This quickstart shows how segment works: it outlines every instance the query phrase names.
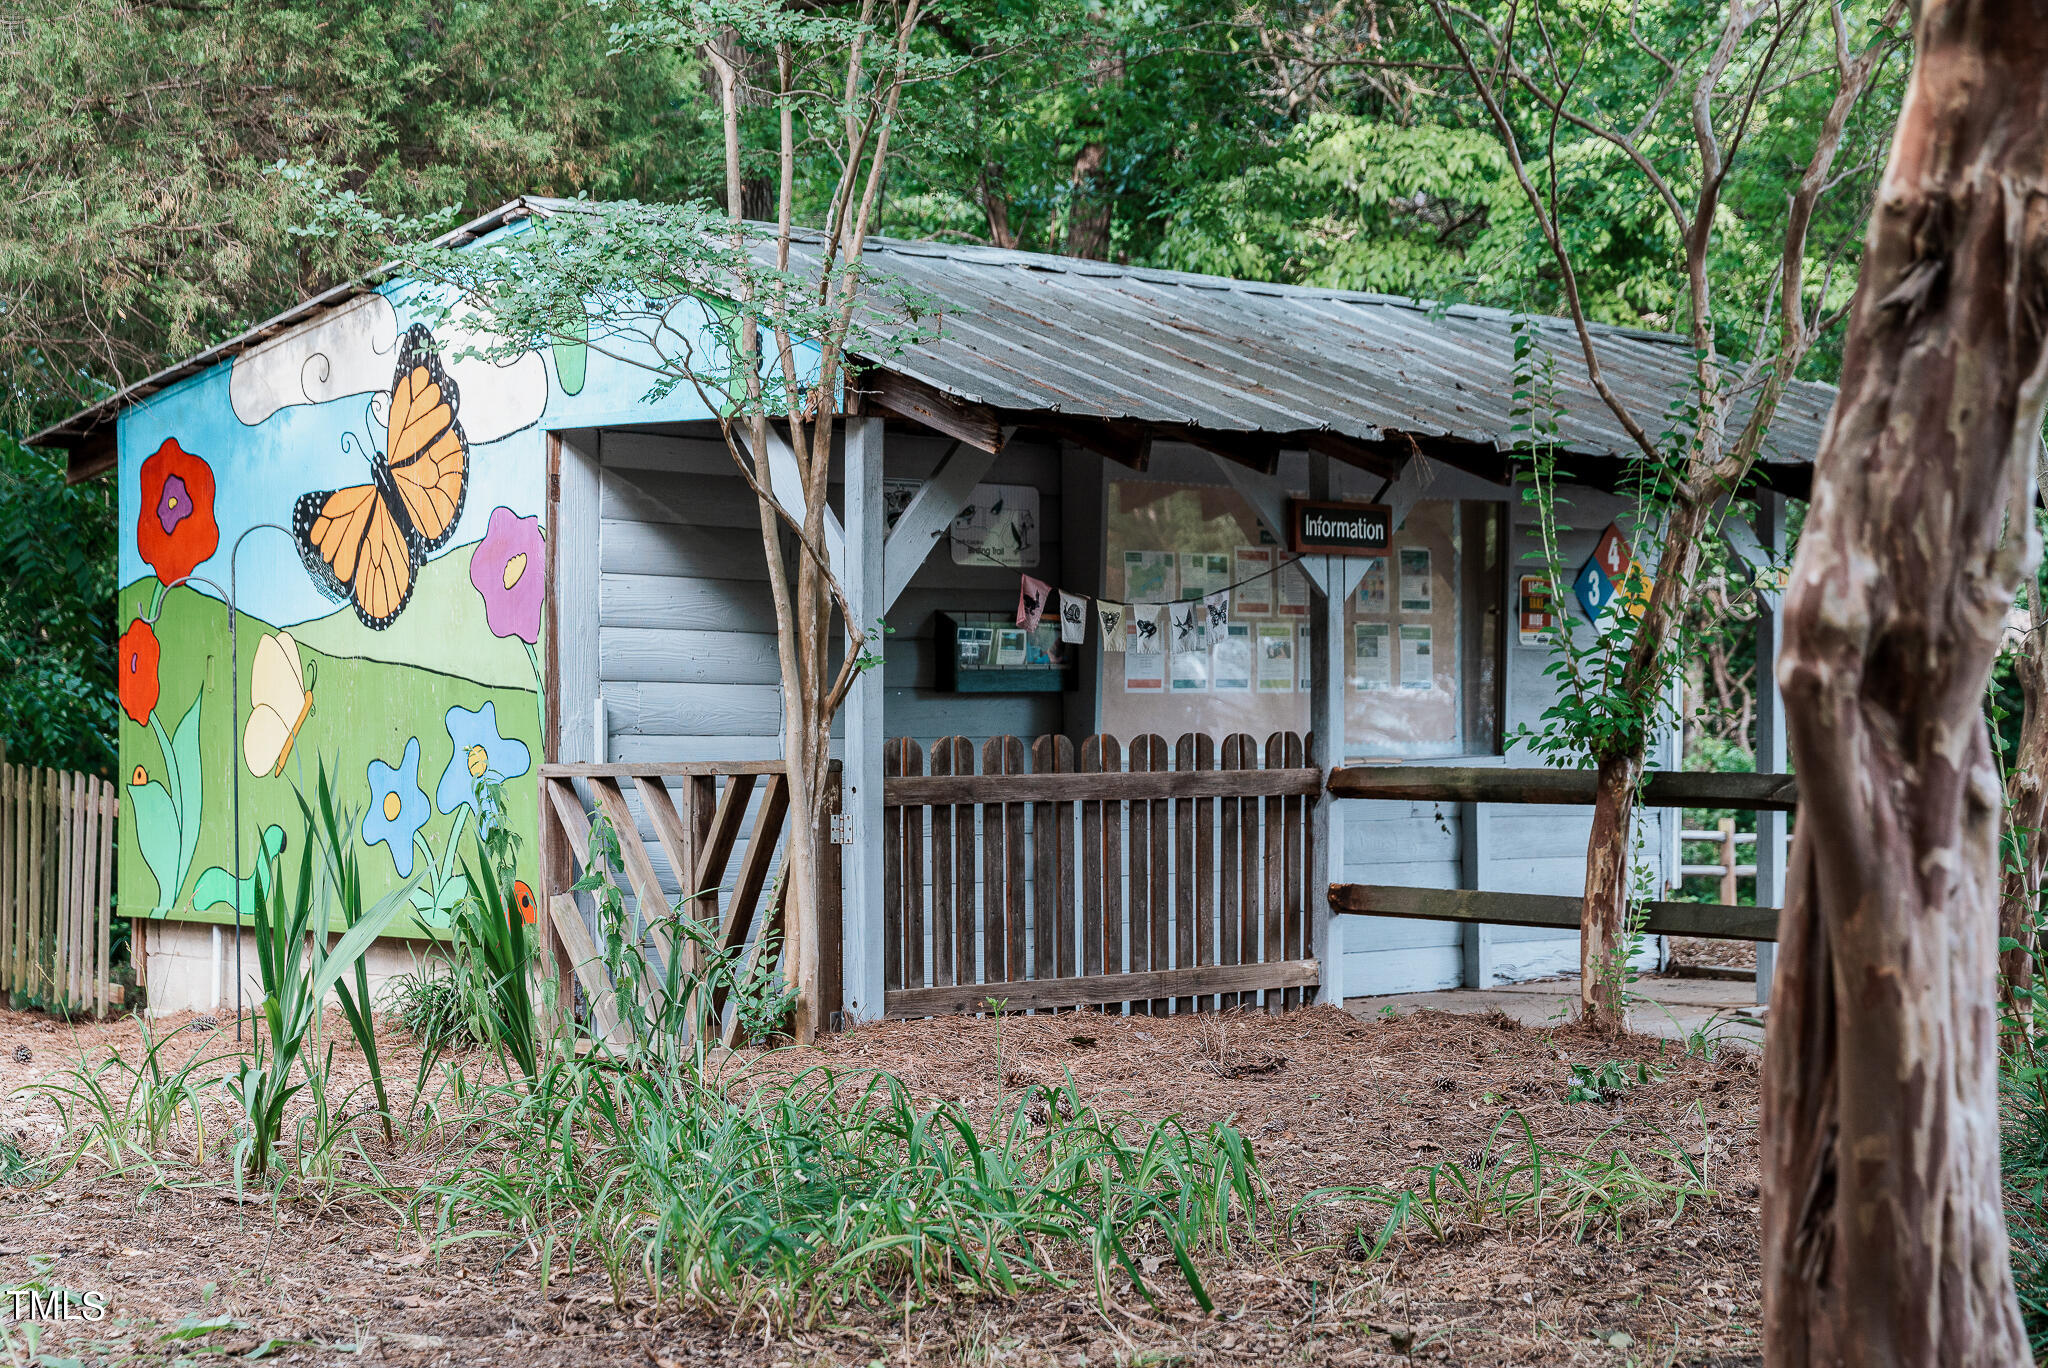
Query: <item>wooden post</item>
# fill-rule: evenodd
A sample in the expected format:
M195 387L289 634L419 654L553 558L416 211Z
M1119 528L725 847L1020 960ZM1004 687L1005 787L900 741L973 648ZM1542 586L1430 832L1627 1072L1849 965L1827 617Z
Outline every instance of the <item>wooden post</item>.
M1775 585L1759 594L1755 649L1756 748L1755 769L1761 773L1785 773L1789 760L1784 700L1776 677L1783 639L1781 594ZM1781 811L1760 811L1757 815L1755 854L1757 906L1783 907L1785 901L1788 863L1788 815ZM1787 543L1785 497L1766 490L1759 493L1755 531L1761 548L1776 563L1783 559ZM1768 1004L1777 951L1776 944L1757 946L1756 1003Z
M1725 905L1733 905L1737 902L1738 888L1736 872L1737 860L1734 818L1722 818L1717 825L1720 836L1720 860L1723 868L1719 886L1719 900Z
M842 1001L846 1024L882 1018L884 1010L883 768L884 732L884 682L882 666L863 671L851 687L845 707L843 780L840 807L843 822L850 824L851 843L843 848L841 884L842 925L841 948ZM848 564L839 571L860 627L871 631L886 612L886 526L883 509L885 429L880 417L855 417L844 420L844 522ZM887 654L886 641L873 641L868 647L873 654Z

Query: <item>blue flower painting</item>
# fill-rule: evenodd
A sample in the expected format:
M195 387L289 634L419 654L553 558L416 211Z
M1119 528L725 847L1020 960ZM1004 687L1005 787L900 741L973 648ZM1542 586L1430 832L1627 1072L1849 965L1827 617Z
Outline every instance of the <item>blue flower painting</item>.
M530 767L530 751L523 741L503 736L498 727L495 702L487 701L479 711L452 706L446 714L446 726L454 752L437 786L436 802L441 812L452 813L459 807L468 806L481 818L487 815L478 806L476 788L478 781L487 777L494 781L510 780L526 773Z
M366 767L371 799L362 824L362 837L367 844L387 843L398 877L409 878L413 869L416 836L433 814L418 779L421 750L418 738L409 738L402 760L396 768L373 758Z

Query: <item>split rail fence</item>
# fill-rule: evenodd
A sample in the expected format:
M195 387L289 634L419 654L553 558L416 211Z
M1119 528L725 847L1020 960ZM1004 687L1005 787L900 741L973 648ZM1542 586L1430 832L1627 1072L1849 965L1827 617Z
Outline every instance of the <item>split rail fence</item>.
M606 929L592 925L570 888L590 865L593 818L602 812L618 835L625 894L644 949L663 967L671 954L683 953L685 972L694 969L694 946L673 936L671 913L714 925L720 949L748 951L743 964L751 969L769 935L781 939L784 912L782 858L790 808L786 765L779 761L612 764L549 763L540 768L543 937L563 984L577 983L594 1028L608 1039L620 1029L615 999L599 938ZM825 1001L838 1002L840 989L837 919L826 916L820 948ZM741 1025L721 997L714 1004L726 1042L735 1041ZM837 878L836 860L826 871L828 881Z
M113 858L118 802L113 785L95 776L0 764L0 989L60 1010L104 1014L116 1000L111 968L114 863Z
M1508 770L1481 767L1347 766L1330 772L1328 791L1338 798L1422 801L1591 805L1596 799L1596 774L1589 770ZM1336 884L1328 890L1332 912L1570 929L1581 926L1581 898L1500 891L1423 889L1380 885ZM1797 806L1797 781L1788 774L1722 774L1658 771L1646 779L1641 800L1646 806L1792 812ZM1645 933L1775 942L1779 908L1653 900L1643 908ZM1733 876L1723 876L1724 896L1732 896ZM1733 848L1728 826L1715 834Z
M1133 1012L1156 1014L1252 1005L1298 1006L1319 981L1312 949L1313 802L1323 783L1298 732L1267 737L1184 735L1171 745L1158 735L1087 737L1078 748L1063 736L989 738L977 748L967 737L942 738L926 750L907 737L888 741L884 762L884 900L885 1014L900 1017L983 1011L999 1000L1009 1011L1128 1003Z

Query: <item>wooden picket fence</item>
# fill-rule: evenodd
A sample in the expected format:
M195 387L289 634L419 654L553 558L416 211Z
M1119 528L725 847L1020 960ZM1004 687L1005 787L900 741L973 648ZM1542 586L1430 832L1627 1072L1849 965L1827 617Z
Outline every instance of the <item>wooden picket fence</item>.
M1171 745L1158 735L1089 737L1077 748L1063 736L989 738L977 749L967 737L941 738L926 751L907 737L889 740L884 761L884 911L885 1013L894 1017L984 1011L993 999L1014 1010L1124 1004L1150 1014L1255 1005L1299 1006L1319 979L1312 943L1313 802L1323 783L1300 733L1268 737L1184 735Z
M111 971L114 864L113 857L118 801L113 785L94 776L0 764L0 989L57 1009L104 1014L115 1000Z

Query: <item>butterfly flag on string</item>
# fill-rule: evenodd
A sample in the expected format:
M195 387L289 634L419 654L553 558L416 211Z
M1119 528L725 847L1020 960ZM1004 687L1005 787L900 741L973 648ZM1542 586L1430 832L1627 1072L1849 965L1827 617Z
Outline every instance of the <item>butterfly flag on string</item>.
M1126 650L1156 652L1161 649L1161 626L1162 610L1160 606L1149 604L1131 604L1126 607Z
M1075 595L1063 590L1059 592L1059 613L1061 641L1066 644L1079 644L1085 640L1087 620L1087 600L1085 596Z
M1205 614L1200 600L1186 600L1169 605L1169 627L1172 653L1177 655L1192 654L1206 649Z
M1219 637L1224 634L1229 618L1230 591L1226 589L1207 595L1202 601L1205 612L1204 626L1211 637Z
M1105 651L1123 652L1124 648L1126 609L1124 604L1099 600L1095 600L1095 610L1100 632L1101 648Z
M1016 625L1028 631L1034 631L1040 623L1052 591L1050 585L1031 576L1025 575L1020 577L1020 591L1015 620Z

